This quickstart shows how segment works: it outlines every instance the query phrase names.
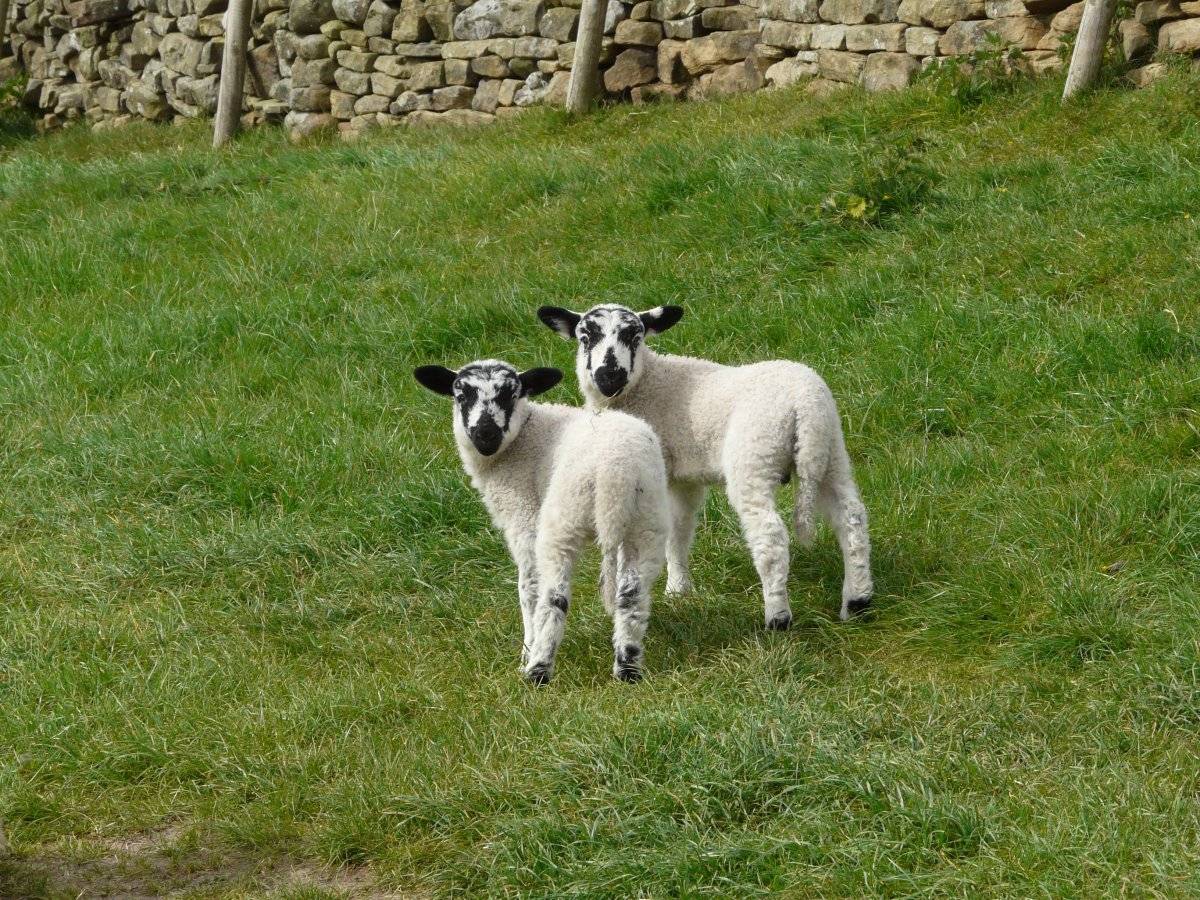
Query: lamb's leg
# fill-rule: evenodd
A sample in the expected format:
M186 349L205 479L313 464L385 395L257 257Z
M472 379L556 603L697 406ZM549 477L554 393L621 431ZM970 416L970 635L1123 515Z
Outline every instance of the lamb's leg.
M789 564L789 539L786 525L776 509L775 496L778 485L777 474L763 468L726 466L727 488L729 499L739 518L744 535L762 584L764 601L764 620L769 630L785 630L790 626L792 618L788 600L787 583Z
M613 618L614 676L622 681L633 682L641 680L642 674L643 643L650 615L650 596L638 569L636 553L623 548L618 561L618 586Z
M531 560L528 565L519 567L518 580L518 587L523 626L523 638L521 660L522 666L527 665L534 635L534 614L538 598L538 583L535 564Z
M673 483L669 490L670 512L670 532L667 548L667 576L666 593L674 595L683 595L691 592L692 584L689 568L689 557L697 526L698 517L707 496L707 487L701 484L689 483Z
M548 683L553 673L555 656L564 632L566 617L570 603L572 573L582 542L569 533L546 537L548 530L539 535L537 550L537 561L540 592L533 616L533 638L525 675L530 682L537 684Z
M820 503L838 539L844 561L844 577L840 618L844 621L869 607L873 595L867 513L852 475L848 458L843 450L835 459L829 477L821 488Z

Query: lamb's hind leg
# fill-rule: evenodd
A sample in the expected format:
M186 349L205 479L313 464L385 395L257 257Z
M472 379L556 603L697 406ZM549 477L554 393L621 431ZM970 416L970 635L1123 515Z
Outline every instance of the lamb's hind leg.
M789 539L786 525L776 509L775 496L778 485L777 471L727 466L727 490L730 501L736 512L762 584L764 603L764 620L769 630L785 630L790 626L792 618L788 599L787 584L789 565Z
M555 657L565 629L565 621L570 604L571 590L571 578L576 560L582 548L584 537L567 531L557 534L551 529L544 529L539 533L537 545L537 566L540 591L533 616L533 638L524 674L529 681L536 684L548 683L553 673Z
M648 531L637 539L626 543L618 556L618 590L613 615L614 676L621 680L631 682L642 678L643 642L648 625L651 605L650 591L662 570L664 559L664 544L662 531L652 533Z
M835 454L828 477L822 486L819 497L820 504L837 536L843 557L844 573L840 618L844 621L869 607L873 594L867 512L860 496L845 449L841 446Z

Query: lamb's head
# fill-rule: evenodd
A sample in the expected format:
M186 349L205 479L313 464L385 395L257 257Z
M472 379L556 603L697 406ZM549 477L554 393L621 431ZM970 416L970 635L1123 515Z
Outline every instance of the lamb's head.
M676 324L683 317L683 308L676 306L662 306L639 314L621 305L601 304L581 314L557 307L543 306L537 311L541 321L565 339L577 341L576 367L581 389L589 400L602 404L633 388L641 377L645 366L645 354L641 351L645 340L649 335L661 333Z
M456 371L437 365L423 366L415 370L414 375L423 386L434 392L453 398L455 404L454 429L460 445L473 447L483 457L493 456L509 445L523 426L529 414L527 399L549 390L563 378L563 372L553 368L537 368L521 373L507 363L495 360L481 360L469 364Z

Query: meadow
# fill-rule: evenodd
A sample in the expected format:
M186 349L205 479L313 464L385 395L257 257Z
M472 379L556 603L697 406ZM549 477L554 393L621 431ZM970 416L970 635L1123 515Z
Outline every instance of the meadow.
M549 111L483 131L393 131L356 144L291 145L272 129L245 134L227 154L210 151L205 126L31 136L10 128L0 145L0 810L13 853L0 861L0 897L101 895L482 897L1185 896L1200 894L1200 76L1181 71L1141 92L1113 83L1063 110L1059 82L926 84L899 96L763 94L713 103L609 110L579 122ZM535 690L518 677L520 626L513 566L458 464L447 406L412 380L413 366L492 357L571 369L572 351L535 320L540 303L580 308L602 301L688 310L658 348L735 362L787 356L812 364L834 388L871 521L877 595L868 617L838 623L841 558L825 526L812 550L793 548L791 632L764 632L758 581L724 497L710 498L695 549L696 595L655 601L643 684L615 683L593 557L582 567L554 684ZM545 399L579 402L573 373Z

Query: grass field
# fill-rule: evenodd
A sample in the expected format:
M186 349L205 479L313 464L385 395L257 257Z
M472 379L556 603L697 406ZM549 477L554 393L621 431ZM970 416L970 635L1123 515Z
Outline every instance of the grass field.
M203 127L11 139L0 152L0 812L14 852L0 863L0 896L191 892L201 896L739 897L786 890L790 896L1189 896L1200 892L1200 78L1181 73L1140 93L1110 86L1063 112L1055 83L816 100L788 92L671 108L613 110L576 124L550 112L482 132L394 132L357 145L290 146L272 130L245 135L229 155L212 154ZM757 578L723 497L711 498L695 551L696 596L655 604L644 684L613 682L607 624L585 565L554 684L539 691L520 681L515 572L456 461L446 406L412 381L413 365L499 355L521 365L570 365L571 351L534 319L539 303L581 307L600 300L689 310L658 346L733 362L785 355L811 363L834 387L872 521L878 597L870 618L836 622L841 560L827 528L812 551L793 550L793 631L764 633ZM578 399L572 375L553 398Z

